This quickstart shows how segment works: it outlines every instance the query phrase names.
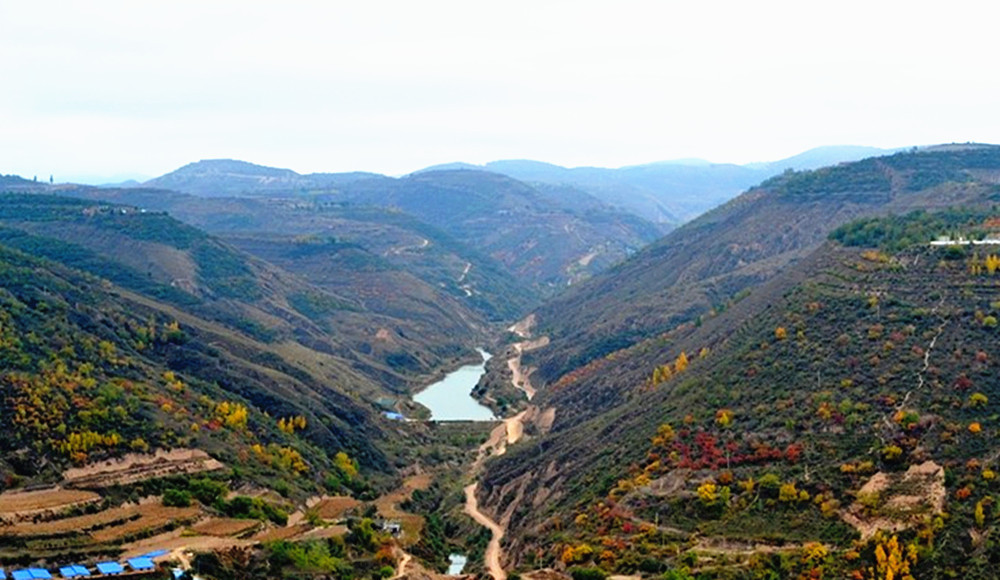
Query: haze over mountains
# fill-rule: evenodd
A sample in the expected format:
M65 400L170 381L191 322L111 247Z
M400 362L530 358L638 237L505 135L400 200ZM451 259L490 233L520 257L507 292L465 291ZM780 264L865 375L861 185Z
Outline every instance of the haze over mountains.
M743 165L722 164L696 159L657 162L614 169L595 167L567 168L539 161L523 160L505 160L479 165L458 162L432 166L413 173L450 170L487 171L502 174L527 183L562 187L569 186L589 194L602 201L655 223L676 224L689 220L734 196L751 185L787 169L806 170L888 153L894 150L860 146L823 146L781 160ZM319 190L342 187L364 180L380 180L386 177L372 173L318 173L301 175L293 171L228 160L216 160L193 163L160 177L148 181L143 185L208 196L242 195L299 190Z

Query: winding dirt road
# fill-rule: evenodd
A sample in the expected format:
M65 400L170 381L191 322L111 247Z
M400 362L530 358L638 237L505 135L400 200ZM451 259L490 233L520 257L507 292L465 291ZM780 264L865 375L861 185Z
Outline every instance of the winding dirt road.
M527 340L513 344L516 354L508 360L508 367L512 374L511 382L514 387L524 392L529 402L534 398L536 391L531 383L530 378L531 373L536 369L532 368L522 369L521 361L523 353L543 347L549 344L549 340L546 335L536 340Z
M484 555L485 565L494 580L507 580L507 575L501 565L501 548L500 544L505 532L501 526L479 511L477 499L475 493L479 483L472 483L464 488L466 500L464 511L474 519L479 524L490 529L492 536Z
M477 456L470 469L470 478L472 482L464 488L465 500L463 511L478 523L491 531L492 536L484 555L484 563L487 570L494 580L507 580L507 575L501 564L502 556L501 542L505 534L505 528L480 511L476 493L478 486L477 479L487 458L503 455L508 447L521 439L524 432L524 421L530 411L526 410L506 419L491 431L489 438L479 447ZM532 369L522 370L520 363L522 353L547 345L549 341L548 336L535 340L529 340L531 328L535 321L533 314L507 329L525 340L513 345L516 352L515 356L508 360L508 365L512 373L511 381L514 387L524 391L530 401L536 393L530 383L529 376Z
M470 470L470 476L473 482L464 488L466 502L463 511L481 525L490 529L492 536L484 556L486 568L494 580L506 580L507 576L501 565L502 551L500 544L505 532L504 528L479 510L478 501L475 494L478 486L476 480L487 457L503 455L508 445L516 443L523 435L523 419L528 411L523 411L516 415L508 418L494 428L489 437L479 448L477 457Z

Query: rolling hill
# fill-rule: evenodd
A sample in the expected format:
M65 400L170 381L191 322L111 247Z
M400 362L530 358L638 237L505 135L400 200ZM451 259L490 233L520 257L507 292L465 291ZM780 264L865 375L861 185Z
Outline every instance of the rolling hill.
M241 252L211 236L161 213L144 211L132 206L118 206L43 195L25 195L5 197L0 218L4 244L79 268L155 298L164 299L185 310L223 323L255 339L334 355L382 385L368 390L381 394L386 387L404 393L460 358L474 356L472 346L478 342L475 323L455 301L427 299L424 304L399 306L397 315L367 307L364 293L343 295L318 287L272 265ZM420 317L405 308L422 312ZM449 312L449 305L462 313Z
M669 226L658 226L608 205L591 195L571 188L533 187L504 176L484 171L455 170L422 172L397 179L367 174L302 174L232 161L214 160L195 163L146 183L204 197L225 197L238 215L227 212L225 224L216 215L196 216L176 202L170 210L183 219L202 219L192 222L215 233L253 229L267 233L279 231L292 235L332 235L373 248L379 243L339 229L341 215L358 226L363 210L378 209L391 213L413 216L412 227L423 224L468 248L473 269L485 257L493 261L478 269L495 270L498 265L512 275L517 283L538 295L551 295L567 285L578 282L619 261L661 235ZM292 210L322 210L326 216L288 216ZM281 221L269 214L248 215L256 206L270 212L280 206ZM234 196L263 198L257 206L235 200ZM379 227L391 218L368 211Z

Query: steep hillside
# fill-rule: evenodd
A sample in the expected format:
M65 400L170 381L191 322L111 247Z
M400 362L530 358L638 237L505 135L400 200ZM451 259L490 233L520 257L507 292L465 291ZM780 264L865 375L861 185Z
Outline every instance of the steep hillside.
M965 578L990 578L996 532L997 402L997 318L1000 314L1000 246L930 247L927 242L941 234L996 235L1000 218L992 190L983 188L970 209L968 196L962 209L858 222L837 231L834 237L859 247L827 243L720 313L620 351L569 376L538 402L573 416L599 399L607 411L582 421L558 422L552 433L512 450L489 465L481 500L495 513L508 513L511 561L522 566L599 566L607 571L688 574L725 578L790 577L835 578L908 577L931 577L945 569Z
M336 201L398 209L449 233L463 243L499 261L518 279L543 291L552 291L586 278L623 259L660 235L661 230L645 221L602 204L596 208L592 198L580 207L570 207L564 198L552 197L523 183L494 173L460 170L423 172L399 179L389 188L374 182L359 182L337 195L321 198Z
M737 198L674 231L620 265L564 292L537 311L538 333L551 337L551 347L529 354L528 361L539 368L538 379L551 383L570 371L608 354L724 307L746 289L767 280L818 247L833 228L859 217L945 206L993 198L996 194L995 176L1000 167L1000 148L993 146L970 146L902 153L809 172L790 172L766 181Z
M164 212L224 239L250 253L267 260L281 258L282 268L342 294L366 297L365 307L375 313L404 310L405 316L420 319L428 317L427 297L433 297L434 310L443 310L451 320L466 320L473 329L490 321L513 320L539 301L535 292L515 280L501 264L454 239L442 231L411 216L388 209L325 202L301 198L200 198L165 190L137 189L109 190L67 189L64 194L95 200L109 200Z
M401 212L416 219L407 224L412 230L422 223L458 242L473 254L467 262L477 266L475 255L489 257L496 264L483 264L488 271L499 265L515 277L515 283L545 295L584 279L621 260L669 230L669 225L657 225L618 209L588 193L573 188L544 186L538 189L499 174L465 170L427 171L397 179L360 173L299 175L289 170L268 168L235 161L202 161L148 182L146 186L169 188L199 196L226 197L239 211L195 216L198 225L217 233L225 230L246 232L251 225L263 233L341 235L337 220L363 221L364 208L374 208L397 214L395 218L369 212L377 228L389 222L402 226ZM288 222L289 210L322 210L326 217L296 215ZM233 196L263 197L262 205L249 205ZM283 205L277 214L254 214L254 209L269 211ZM180 216L188 210L175 204L171 212ZM371 243L351 237L350 241L371 247ZM205 207L198 200L186 200L195 207ZM140 196L141 192L128 190L131 195Z
M78 268L155 299L164 300L195 315L224 324L249 337L281 348L338 385L346 371L368 378L356 385L374 399L384 394L384 387L405 393L442 369L473 355L478 336L474 322L448 312L448 302L427 299L423 304L403 304L396 312L372 310L366 304L374 301L363 293L339 294L306 282L259 259L255 259L190 226L184 225L164 214L139 209L44 195L7 195L0 204L0 243ZM331 367L316 364L330 358Z
M388 470L389 462L380 442L381 430L369 410L350 393L366 379L342 367L340 384L330 383L278 355L266 344L236 333L227 327L55 263L0 246L0 298L3 302L0 348L4 371L0 376L6 435L0 445L0 466L5 487L27 483L59 481L63 468L155 449L198 448L229 465L245 464L248 476L257 483L302 478L293 487L312 492L332 468L334 453L345 450L369 469ZM304 428L298 435L278 429L278 418L305 416ZM261 451L250 461L252 446L261 445ZM282 454L289 462L276 460Z

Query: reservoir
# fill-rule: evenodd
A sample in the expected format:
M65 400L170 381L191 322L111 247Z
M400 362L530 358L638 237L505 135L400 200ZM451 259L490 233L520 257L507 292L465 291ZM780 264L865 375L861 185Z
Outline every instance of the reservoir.
M491 355L481 349L477 349L483 359L482 363L463 366L447 375L441 380L432 384L413 396L413 400L430 409L432 421L454 421L459 420L488 421L495 420L493 412L472 398L471 392L485 371L485 363Z

